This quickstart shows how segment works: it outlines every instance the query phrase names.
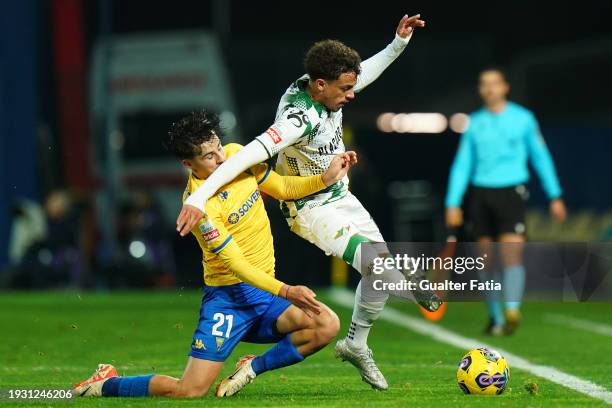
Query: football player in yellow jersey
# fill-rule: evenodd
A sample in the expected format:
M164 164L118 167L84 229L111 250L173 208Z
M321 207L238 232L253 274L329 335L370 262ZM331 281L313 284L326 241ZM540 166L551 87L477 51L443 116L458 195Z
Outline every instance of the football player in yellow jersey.
M265 164L256 165L223 187L206 204L207 216L192 230L203 252L204 278L205 283L199 322L195 331L187 365L181 379L155 374L120 378L111 364L100 364L93 376L75 386L74 395L134 397L141 396L196 397L207 393L234 347L241 341L256 343L277 343L261 356L250 355L240 359L233 374L220 381L215 394L220 397L234 395L261 373L297 363L324 347L335 337L339 329L339 320L334 312L316 299L313 291L304 286L291 286L275 279L273 242L268 218L259 191L281 200L297 199L326 188L344 177L357 160L354 151L336 155L325 174L308 177L281 177ZM237 144L221 145L218 116L213 113L202 111L193 113L173 125L165 143L168 149L182 159L184 166L190 170L183 200L196 189L231 155L242 147Z

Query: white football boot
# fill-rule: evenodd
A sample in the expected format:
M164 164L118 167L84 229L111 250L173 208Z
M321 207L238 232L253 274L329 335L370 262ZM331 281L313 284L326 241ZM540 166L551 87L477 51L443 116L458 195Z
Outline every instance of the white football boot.
M363 381L370 385L377 390L388 390L388 385L386 379L378 368L373 358L371 349L367 348L363 350L357 350L350 347L346 338L337 341L334 352L336 358L340 358L343 361L347 361L357 368L361 376Z
M215 395L218 397L224 397L231 396L237 393L248 384L252 382L256 376L256 375L252 368L251 363L256 356L254 355L248 355L241 358L236 365L236 370L229 376L225 378L217 385Z
M102 397L102 385L110 378L119 376L118 375L115 367L109 364L99 364L97 369L91 377L75 385L72 391L73 396L90 397Z

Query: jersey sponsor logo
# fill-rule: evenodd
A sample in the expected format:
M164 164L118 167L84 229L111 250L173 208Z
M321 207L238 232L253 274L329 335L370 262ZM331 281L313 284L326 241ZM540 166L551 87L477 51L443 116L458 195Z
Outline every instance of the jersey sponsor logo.
M199 225L199 229L202 235L203 235L211 231L216 229L210 220L208 220Z
M258 189L253 192L245 202L240 206L236 212L231 213L228 217L228 222L232 224L237 224L240 218L245 216L248 211L250 210L260 197L260 192Z
M208 242L212 241L220 236L218 229L215 229L206 233L202 234L202 236L206 242Z
M339 147L342 141L342 131L340 127L336 128L336 129L334 138L326 145L322 146L318 148L318 153L321 155L329 155L334 153Z
M206 242L207 242L211 241L220 236L218 229L214 227L214 226L210 220L206 220L206 221L200 224L199 228L201 235Z
M239 221L240 217L238 213L234 212L235 213L231 213L228 217L228 222L231 224L235 224Z
M220 199L224 201L225 200L228 198L229 193L228 191L224 191L219 194Z
M260 192L257 188L251 195L242 205L239 209L238 212L241 217L243 217L252 207L259 198L260 196Z
M281 143L282 139L279 133L275 128L271 127L265 132L268 135L275 145L276 144Z

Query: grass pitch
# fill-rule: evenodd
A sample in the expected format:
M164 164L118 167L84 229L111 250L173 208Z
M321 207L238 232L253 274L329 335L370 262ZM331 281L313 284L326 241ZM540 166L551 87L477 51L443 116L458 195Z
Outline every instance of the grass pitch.
M0 385L6 407L41 406L127 407L276 406L327 406L331 407L362 406L415 406L422 407L491 406L604 406L605 402L594 399L513 367L510 360L511 376L506 394L492 397L464 396L455 383L456 367L464 351L422 336L386 321L378 321L371 333L369 342L379 366L390 384L390 391L375 392L361 380L354 368L333 358L333 344L298 365L264 374L235 397L219 400L210 395L204 398L176 400L166 398L140 399L99 399L12 401L6 399L7 389L64 388L89 376L100 361L114 363L122 376L155 373L180 376L187 358L200 304L200 291L174 291L169 292L126 292L102 294L66 292L2 293L0 299ZM612 340L610 336L569 327L549 317L570 316L606 325L612 324L612 303L588 304L526 304L523 309L524 323L513 337L491 338L480 335L485 323L484 305L477 303L452 303L440 325L464 336L475 338L502 348L536 363L553 367L612 390ZM229 374L239 355L263 352L269 346L240 344L223 368L222 376ZM350 320L351 310L335 304L321 292L320 297L340 315L343 335ZM414 316L419 315L414 305L392 303L392 307Z

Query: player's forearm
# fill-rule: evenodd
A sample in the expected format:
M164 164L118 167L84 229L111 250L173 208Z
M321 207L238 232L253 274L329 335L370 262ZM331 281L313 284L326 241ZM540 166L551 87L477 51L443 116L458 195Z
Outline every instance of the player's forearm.
M542 182L543 187L550 201L551 200L556 199L562 197L562 189L559 182L554 166L551 159L549 165L543 165L543 168L538 169L539 176Z
M411 38L412 34L405 39L396 35L393 41L382 50L376 54L361 63L361 71L355 88L355 92L358 92L376 80L393 61L403 52Z
M185 200L184 204L193 206L205 212L204 203L211 197L223 186L231 181L244 171L254 165L266 160L268 156L262 145L257 141L252 141L228 159L207 178L206 181Z
M445 208L452 208L461 207L461 204L469 183L469 172L465 167L465 165L461 166L460 163L455 163L451 169L447 193L445 200Z
M552 158L547 148L545 147L540 147L542 150L537 153L532 159L533 166L537 173L541 181L543 187L549 199L552 200L561 197L562 191Z
M531 127L527 137L527 144L529 152L529 157L532 164L541 181L543 187L549 199L553 200L562 196L562 191L551 154L542 135L540 128L535 117L531 114Z
M217 254L223 263L232 273L235 277L248 284L273 294L278 295L284 283L278 280L273 276L256 267L246 260L238 245L232 240Z
M265 184L260 185L262 190L276 199L281 200L293 200L308 196L326 188L327 184L323 180L323 175L318 175L305 177L295 176L281 176L274 172L271 172Z
M471 177L473 167L472 136L471 132L466 132L461 137L456 155L451 166L448 184L447 194L445 200L445 208L451 208L460 207Z
M463 199L467 185L463 188L457 188L451 189L449 186L448 192L445 199L445 208L456 208L461 207Z
M242 281L250 285L268 292L274 295L278 295L284 284L283 282L257 268L244 259L232 259L227 265L233 274Z

